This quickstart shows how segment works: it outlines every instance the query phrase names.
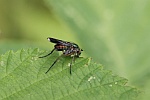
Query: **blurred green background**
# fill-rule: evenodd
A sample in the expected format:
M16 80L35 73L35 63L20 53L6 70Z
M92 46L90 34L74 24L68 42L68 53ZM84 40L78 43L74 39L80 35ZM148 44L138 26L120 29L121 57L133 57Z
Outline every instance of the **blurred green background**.
M95 62L103 64L104 69L108 69L113 71L113 73L117 74L128 79L129 79L129 85L137 88L143 91L142 94L137 98L140 100L148 100L150 97L150 39L150 0L73 0L11 0L0 0L0 54L2 54L9 50L13 50L15 51L22 48L32 48L36 47L41 49L50 51L53 47L53 44L49 43L46 38L49 37L54 37L59 39L76 42L84 51L82 55L85 57L89 56L93 58Z

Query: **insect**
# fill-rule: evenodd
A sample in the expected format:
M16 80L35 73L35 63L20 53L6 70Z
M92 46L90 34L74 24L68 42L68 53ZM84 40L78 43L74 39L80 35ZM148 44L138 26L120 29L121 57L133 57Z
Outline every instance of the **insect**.
M52 54L54 50L55 52L55 50L58 51L62 51L62 54L59 56L57 58L45 73L45 74L49 72L50 70L59 59L60 57L64 55L65 56L71 56L72 58L72 60L70 64L70 75L71 73L72 62L75 60L75 57L79 57L81 53L81 51L82 51L84 50L80 49L78 45L74 43L69 42L57 39L49 37L47 38L48 40L49 41L53 43L55 43L54 48L50 53L44 56L38 58L43 58L48 56Z

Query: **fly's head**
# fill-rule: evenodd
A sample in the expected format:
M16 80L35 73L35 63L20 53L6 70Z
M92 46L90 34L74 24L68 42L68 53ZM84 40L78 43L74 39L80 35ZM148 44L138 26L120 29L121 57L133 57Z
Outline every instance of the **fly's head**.
M80 49L78 45L74 43L72 43L72 46L74 50L73 51L77 54L75 54L78 58L80 56L81 52L82 51L84 50Z

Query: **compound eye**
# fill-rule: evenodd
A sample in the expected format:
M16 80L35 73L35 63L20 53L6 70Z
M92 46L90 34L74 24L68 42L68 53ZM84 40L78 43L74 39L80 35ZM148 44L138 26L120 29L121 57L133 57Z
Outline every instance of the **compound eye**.
M80 51L77 51L77 52L78 57L81 53Z

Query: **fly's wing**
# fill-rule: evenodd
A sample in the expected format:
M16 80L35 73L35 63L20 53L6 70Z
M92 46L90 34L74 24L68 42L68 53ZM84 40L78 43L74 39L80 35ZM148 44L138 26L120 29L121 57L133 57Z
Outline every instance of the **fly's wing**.
M47 39L51 42L56 44L59 45L67 46L71 46L71 44L72 43L61 40L53 38L48 37Z
M59 42L63 40L60 40L53 38L48 37L47 40L48 38L48 42L49 41L56 44L61 43Z

